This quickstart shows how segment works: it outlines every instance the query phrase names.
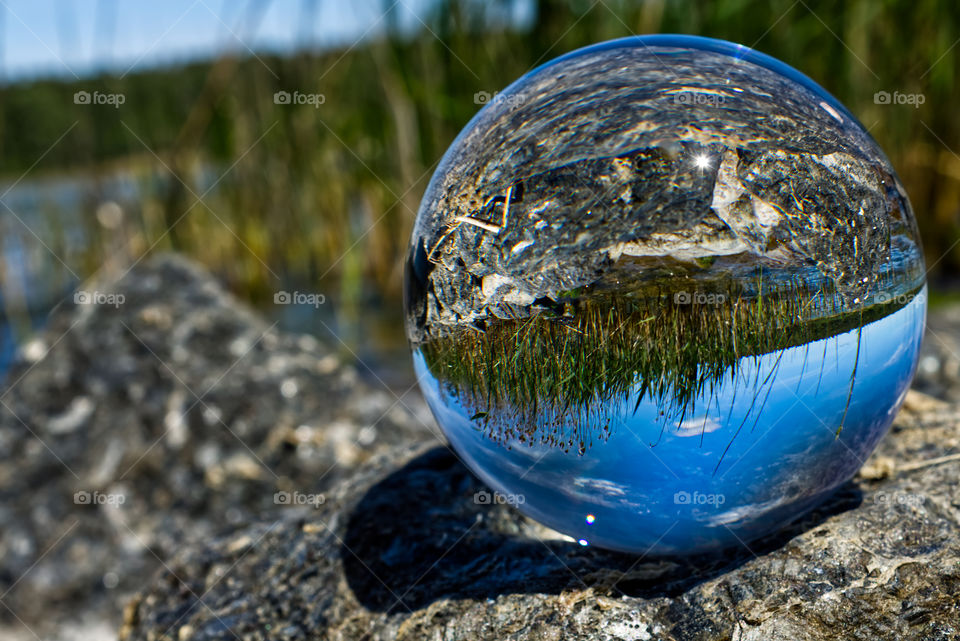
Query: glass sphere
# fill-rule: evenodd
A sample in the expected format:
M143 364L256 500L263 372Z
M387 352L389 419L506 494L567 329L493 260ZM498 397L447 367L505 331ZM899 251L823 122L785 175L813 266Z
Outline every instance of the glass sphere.
M580 543L642 554L682 554L741 544L769 533L807 511L854 475L888 429L904 398L916 367L926 310L925 271L916 223L907 197L886 156L849 111L806 76L771 58L733 43L687 36L644 36L606 42L567 54L528 73L489 100L451 145L429 184L415 223L405 273L406 323L416 371L427 402L456 453L503 501Z

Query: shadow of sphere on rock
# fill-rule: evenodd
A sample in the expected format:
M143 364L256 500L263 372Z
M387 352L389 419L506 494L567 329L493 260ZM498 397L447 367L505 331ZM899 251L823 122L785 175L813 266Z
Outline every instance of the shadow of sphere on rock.
M340 552L347 581L359 602L373 612L403 612L421 609L440 599L486 600L509 594L559 594L565 590L591 588L597 592L645 598L675 597L754 558L784 546L790 539L819 525L830 516L858 507L863 497L855 483L846 483L810 514L774 536L722 553L685 558L638 556L579 545L566 540L536 538L537 525L506 505L477 503L473 495L486 489L448 449L438 447L421 455L370 488L349 515L347 529Z

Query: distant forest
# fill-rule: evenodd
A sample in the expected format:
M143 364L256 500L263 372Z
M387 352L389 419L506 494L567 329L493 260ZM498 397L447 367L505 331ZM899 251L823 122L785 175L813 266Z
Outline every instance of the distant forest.
M126 222L132 254L151 247L178 249L200 258L239 287L265 296L274 273L293 273L308 281L336 279L342 297L355 296L361 283L373 283L377 294L391 299L398 294L400 262L420 197L433 167L458 132L480 107L473 97L479 92L496 92L533 67L576 48L607 39L653 32L693 33L736 41L777 57L812 77L851 109L885 149L906 185L922 227L931 273L952 281L960 266L960 181L959 4L950 0L852 1L726 0L715 2L643 2L538 0L533 23L525 27L502 22L497 2L438 1L425 26L416 33L400 30L387 15L388 35L367 39L350 48L290 55L226 56L213 61L73 80L40 79L0 87L0 175L9 182L29 170L32 179L64 171L80 172L94 180L122 168L143 178L143 201L128 207ZM875 93L923 94L922 104L877 104ZM96 229L96 199L69 213ZM323 97L298 104L275 103L276 92ZM229 168L209 196L195 197ZM121 95L122 105L95 101ZM93 253L86 258L93 269L101 258Z

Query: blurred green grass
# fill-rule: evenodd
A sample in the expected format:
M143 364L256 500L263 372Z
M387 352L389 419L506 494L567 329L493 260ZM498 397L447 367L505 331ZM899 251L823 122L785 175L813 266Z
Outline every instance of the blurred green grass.
M34 233L80 277L92 273L106 262L128 263L148 251L172 249L191 255L215 270L236 291L254 301L268 301L282 283L296 282L322 290L344 310L371 296L382 304L398 305L402 257L420 197L433 168L450 142L478 109L474 94L499 90L536 65L583 45L633 34L668 32L713 36L752 46L801 70L834 94L855 113L887 152L906 186L919 220L932 279L949 286L960 264L960 124L957 118L960 4L947 0L854 0L844 3L807 0L726 0L711 3L539 0L531 28L491 27L484 2L439 1L420 33L409 34L387 19L390 36L362 41L347 49L287 56L223 57L215 61L72 81L40 80L0 87L0 174L12 181L26 172L33 178L79 172L95 183L120 169L138 184L138 200L119 225L105 224L94 198L50 215L42 229L21 230L26 242ZM122 93L126 101L118 108L74 104L75 91ZM274 104L275 91L324 94L321 106ZM922 106L874 104L875 92L923 93ZM89 241L78 247L70 245L62 225L80 225ZM203 193L222 174L213 191Z

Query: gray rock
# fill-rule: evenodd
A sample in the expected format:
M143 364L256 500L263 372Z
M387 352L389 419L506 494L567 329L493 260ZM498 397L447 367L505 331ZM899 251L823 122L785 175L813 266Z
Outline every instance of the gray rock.
M432 448L377 457L337 488L322 508L304 515L277 516L179 554L128 608L121 638L129 640L184 639L580 639L663 640L956 639L960 633L960 501L957 491L960 468L960 408L912 391L891 433L857 478L812 514L773 538L748 544L725 555L682 559L639 558L581 546L532 522L506 506L477 503L474 494L485 490L447 448Z
M0 397L0 639L108 639L119 631L124 639L526 639L950 639L958 636L960 576L960 455L960 406L912 392L892 432L858 477L813 514L779 535L722 556L649 560L582 547L503 506L476 503L473 496L484 489L449 450L439 446L422 402L374 389L329 346L308 338L282 335L230 298L209 276L179 259L165 257L137 267L116 285L94 284L86 288L124 296L120 306L68 306L55 312L43 333L26 346ZM930 315L943 341L955 341L960 317L955 309ZM957 388L945 374L930 391L952 399ZM275 492L288 492L289 503L315 503L319 506L276 504Z
M922 347L918 370L914 384L915 388L941 399L951 401L960 401L960 305L950 305L929 312L925 340Z
M123 605L175 551L254 520L261 514L297 511L293 503L318 500L349 471L382 451L436 441L431 434L432 420L422 401L371 387L333 348L310 337L283 335L225 293L209 275L178 258L163 257L140 265L114 285L108 279L84 286L94 299L112 304L65 305L53 314L45 331L22 349L21 361L9 374L0 397L0 591L0 638L110 638L120 625Z

